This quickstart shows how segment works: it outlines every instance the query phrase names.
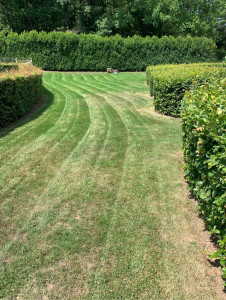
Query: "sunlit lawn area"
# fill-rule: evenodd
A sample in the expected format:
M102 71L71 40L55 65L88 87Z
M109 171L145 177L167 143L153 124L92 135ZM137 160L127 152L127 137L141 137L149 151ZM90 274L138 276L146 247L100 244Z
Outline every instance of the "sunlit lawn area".
M1 253L0 286L0 298L7 299L199 299L222 299L217 293L215 277L205 255L205 246L201 240L194 221L197 214L187 194L182 169L183 164L180 119L161 116L154 112L153 105L146 86L144 73L122 73L117 75L96 73L53 73L44 73L45 96L42 104L34 114L3 132L0 141L0 246Z

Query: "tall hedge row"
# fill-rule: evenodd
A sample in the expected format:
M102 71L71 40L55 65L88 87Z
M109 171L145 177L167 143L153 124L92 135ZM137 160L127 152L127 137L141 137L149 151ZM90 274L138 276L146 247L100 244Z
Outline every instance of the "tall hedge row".
M181 102L183 98L186 91L191 89L193 83L200 85L209 80L213 77L223 77L226 73L226 69L224 64L208 63L210 64L202 63L198 63L196 64L163 65L155 66L151 66L147 68L147 82L150 87L150 92L154 99L154 105L156 110L161 113L172 116L176 117L180 117L181 107Z
M15 71L7 73L0 73L0 127L3 127L9 123L18 119L23 116L30 111L35 103L40 98L42 90L42 79L41 70L38 69L32 66L28 66L26 67L22 67L21 66L22 70Z
M224 277L226 280L226 155L226 77L208 82L200 86L194 86L190 91L186 93L182 103L182 122L183 134L184 154L186 173L186 177L193 193L199 201L199 207L211 233L216 234L219 238L220 249L212 256L216 258L220 258L220 262L223 267Z
M185 63L209 61L216 61L216 45L212 40L202 37L164 37L160 38L154 37L148 37L144 38L137 36L125 38L125 39L118 35L111 37L102 37L97 35L87 34L89 35L82 34L78 35L73 33L55 32L48 33L32 31L30 32L25 32L19 35L15 33L11 33L6 37L0 34L0 56L16 57L20 59L32 57L34 64L45 70L79 70L102 71L109 67L117 68L122 71L138 71L145 70L148 65L166 64L175 63Z

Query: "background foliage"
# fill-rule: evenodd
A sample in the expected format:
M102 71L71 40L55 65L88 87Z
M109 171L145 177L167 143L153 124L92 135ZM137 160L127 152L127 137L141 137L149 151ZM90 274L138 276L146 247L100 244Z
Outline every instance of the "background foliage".
M97 33L101 35L112 35L119 34L125 37L137 34L143 36L147 35L151 36L155 35L159 37L164 35L183 36L189 34L193 36L204 36L212 38L222 47L225 42L225 13L226 5L224 0L155 0L56 0L35 0L0 0L0 29L7 33L11 30L20 33L25 30L30 31L35 29L39 31L66 30L73 30L85 33Z
M19 59L32 57L34 64L45 70L79 70L102 71L109 67L117 68L122 71L138 71L145 70L147 65L154 65L162 63L186 63L193 62L212 61L216 60L216 45L212 40L205 38L180 37L176 38L171 36L159 38L155 37L149 37L143 38L138 36L130 37L125 39L118 35L111 37L103 37L91 34L87 35L83 34L78 35L73 33L55 32L48 33L42 32L32 31L28 33L25 32L19 35L15 33L10 33L7 37L0 33L0 56L14 56Z

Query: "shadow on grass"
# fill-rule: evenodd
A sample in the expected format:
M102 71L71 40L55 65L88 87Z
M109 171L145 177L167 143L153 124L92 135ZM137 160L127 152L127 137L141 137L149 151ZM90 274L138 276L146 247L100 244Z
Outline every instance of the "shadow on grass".
M41 97L39 100L34 106L30 112L25 115L25 116L18 120L9 124L5 127L4 128L0 128L0 138L1 138L5 136L16 129L17 128L22 126L26 124L39 117L53 102L54 96L49 90L44 87L43 88L43 92Z

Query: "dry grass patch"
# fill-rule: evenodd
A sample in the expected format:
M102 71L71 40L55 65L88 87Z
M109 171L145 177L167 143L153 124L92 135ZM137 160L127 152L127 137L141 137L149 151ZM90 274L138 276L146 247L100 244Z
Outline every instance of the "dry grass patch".
M12 69L6 72L0 72L0 81L3 78L12 78L16 76L30 76L35 74L36 75L42 75L43 71L40 69L32 65L26 64L20 64L19 62L18 67L20 68L16 69Z

